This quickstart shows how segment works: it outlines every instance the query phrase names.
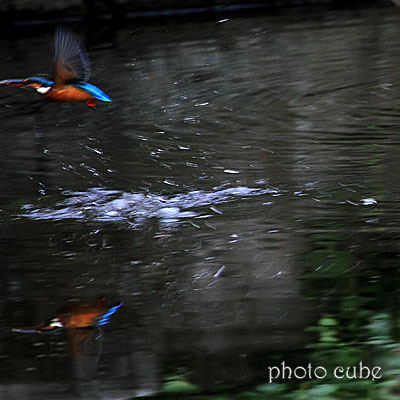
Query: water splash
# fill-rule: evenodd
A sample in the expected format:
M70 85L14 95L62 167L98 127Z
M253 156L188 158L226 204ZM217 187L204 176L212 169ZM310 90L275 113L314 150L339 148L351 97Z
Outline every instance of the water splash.
M75 192L67 191L63 192L64 199L56 203L54 207L38 207L32 204L24 205L19 216L37 220L61 220L70 219L92 221L126 221L136 224L142 224L145 219L156 217L160 219L163 223L170 224L185 218L198 217L204 216L204 212L199 208L228 202L247 197L278 193L278 189L264 188L250 188L241 186L233 188L217 188L213 191L196 190L185 194L180 194L170 197L152 194L136 193L130 193L94 187L84 192Z

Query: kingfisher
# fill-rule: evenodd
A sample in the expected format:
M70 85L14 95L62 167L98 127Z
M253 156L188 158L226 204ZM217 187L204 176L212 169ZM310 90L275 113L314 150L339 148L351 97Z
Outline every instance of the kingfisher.
M11 331L21 333L48 333L58 331L64 328L67 332L70 352L73 359L77 359L81 354L84 349L84 345L88 338L97 332L97 340L101 335L100 327L109 323L110 317L123 305L123 301L111 307L104 304L106 298L102 295L95 304L82 303L78 302L72 302L66 306L60 309L56 316L50 319L49 323L35 327L29 327L13 328Z
M61 102L75 102L84 101L89 108L95 111L95 105L94 100L98 100L104 102L112 102L111 98L94 85L88 82L90 74L90 62L87 54L82 44L71 30L63 26L56 28L55 41L55 52L53 64L53 81L42 77L30 77L23 79L8 79L0 81L0 85L10 86L23 87L36 92L45 98Z

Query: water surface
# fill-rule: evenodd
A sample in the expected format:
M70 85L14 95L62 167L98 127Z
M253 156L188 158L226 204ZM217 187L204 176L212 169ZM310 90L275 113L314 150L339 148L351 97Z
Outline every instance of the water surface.
M295 12L282 15L255 15L216 20L137 24L115 30L105 27L94 33L81 31L92 61L92 80L115 100L110 104L98 104L96 113L82 105L53 104L17 88L2 88L0 95L1 136L0 184L1 264L0 333L2 393L9 398L51 399L55 390L67 399L72 378L65 336L20 335L11 332L11 327L41 324L72 299L92 301L105 294L110 304L123 299L124 305L106 325L98 369L100 380L82 389L82 397L109 398L159 391L165 377L183 371L186 378L206 391L219 384L249 385L264 381L268 363L279 363L297 354L301 361L306 347L317 339L307 329L325 315L336 318L344 332L348 326L344 313L366 316L359 324L367 324L369 316L384 312L395 317L398 300L399 220L398 156L400 124L399 50L400 16L386 9L368 9L359 11ZM32 32L27 36L0 39L3 54L0 73L3 78L36 75L49 71L51 64L52 32ZM353 344L362 339L353 331Z

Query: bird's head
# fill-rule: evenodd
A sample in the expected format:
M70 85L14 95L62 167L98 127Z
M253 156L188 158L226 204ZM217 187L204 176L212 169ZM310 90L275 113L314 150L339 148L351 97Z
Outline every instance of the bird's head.
M61 322L60 318L56 317L50 320L48 325L42 326L37 328L37 332L42 333L52 332L60 329L65 327L63 323Z
M52 88L53 82L47 79L39 77L31 77L23 79L9 79L0 81L0 85L20 87L26 88L30 90L34 91L40 94L46 94Z

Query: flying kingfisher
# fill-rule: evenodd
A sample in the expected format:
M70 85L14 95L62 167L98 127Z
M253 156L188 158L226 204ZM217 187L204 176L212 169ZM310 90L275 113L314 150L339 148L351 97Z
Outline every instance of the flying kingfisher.
M49 99L62 102L67 102L84 101L88 107L94 110L95 106L94 100L99 100L103 102L112 102L111 98L103 92L97 87L87 81L90 75L90 62L87 54L82 44L72 32L66 27L61 26L56 29L55 40L55 53L53 65L53 81L42 77L30 77L23 79L8 79L0 81L0 85L23 87L27 88L38 93L42 96Z
M75 377L82 379L86 379L96 374L98 359L101 351L102 335L101 327L109 323L110 317L123 305L122 301L111 307L104 304L106 298L103 296L97 300L96 304L73 302L60 309L56 316L50 320L48 324L35 327L29 327L13 328L11 331L21 333L49 333L65 329L67 333L69 350L73 362Z

